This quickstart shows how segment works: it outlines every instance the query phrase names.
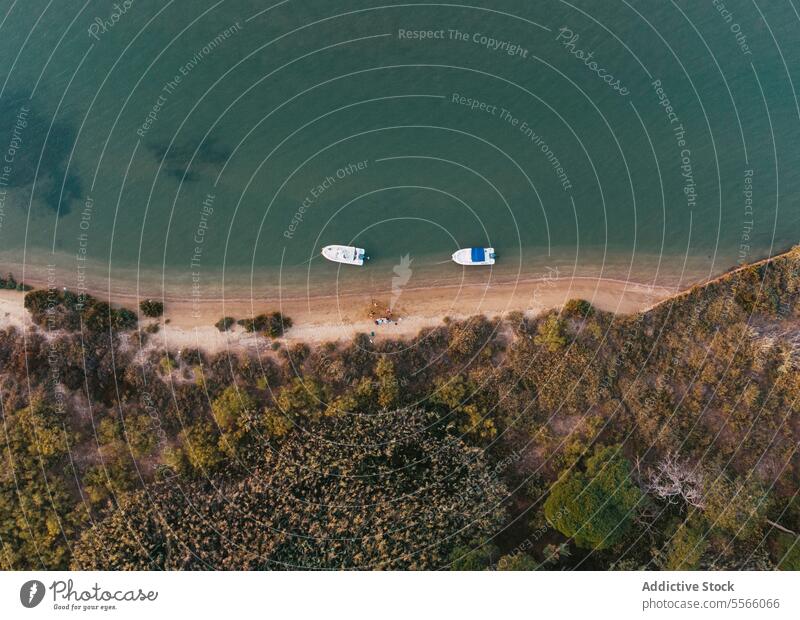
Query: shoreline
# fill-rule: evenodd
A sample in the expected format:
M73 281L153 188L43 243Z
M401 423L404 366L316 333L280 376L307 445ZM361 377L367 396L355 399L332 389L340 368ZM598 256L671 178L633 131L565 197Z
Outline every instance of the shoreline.
M264 312L279 311L293 320L293 326L277 341L289 344L300 342L315 344L352 339L357 333L374 334L375 339L414 337L423 329L441 325L446 318L462 319L481 314L491 318L517 311L532 315L562 306L568 299L583 298L599 309L617 314L629 314L648 309L683 291L673 287L657 286L610 278L570 277L566 278L537 278L509 283L450 285L402 289L393 294L391 290L266 300L239 297L195 300L164 295L165 311L161 319L140 319L141 327L157 321L160 331L149 336L149 342L167 349L200 348L212 353L227 350L268 349L273 340L245 332L239 325L229 332L220 332L213 324L225 315L239 320ZM32 324L23 303L25 293L3 289L0 293L0 327L14 326L23 330ZM88 291L94 297L138 311L136 293ZM386 324L376 325L374 319L386 316L391 305L392 311ZM36 288L46 288L46 283L28 280Z
M42 289L52 280L76 293L89 293L100 299L118 300L151 298L175 303L194 296L206 301L250 302L251 296L272 302L282 298L287 302L303 299L325 299L332 296L357 294L367 290L376 294L387 293L392 286L403 258L373 260L361 270L345 267L321 260L311 264L252 268L234 267L161 268L100 264L93 261L81 262L76 272L74 255L53 254L45 264L32 255L24 265L0 251L1 272L12 272L20 280ZM408 276L413 278L404 285L404 290L425 290L489 284L493 286L518 283L525 284L554 275L563 279L594 279L678 288L723 273L724 269L702 256L634 254L583 250L580 257L573 251L554 249L521 263L521 256L506 256L502 263L485 269L466 268L456 265L449 259L437 261L430 255L415 256L409 262Z
M140 330L157 323L160 329L148 337L148 349L178 350L197 347L209 353L228 352L265 351L277 342L289 345L302 342L312 344L350 340L360 332L377 340L415 337L424 329L439 326L447 319L461 319L481 315L491 318L517 312L532 316L560 307L569 299L584 299L600 310L623 315L649 310L668 301L688 294L697 287L713 284L741 270L761 265L798 251L791 247L784 252L743 265L736 265L721 273L693 280L685 271L677 276L679 282L689 280L681 286L646 284L628 279L572 275L567 277L543 277L505 281L485 282L429 284L422 286L330 294L268 298L242 297L198 298L165 295L156 298L165 302L164 315L158 319L140 319ZM237 320L278 310L294 322L282 337L275 340L247 332L239 325L227 332L221 332L213 325L222 317L232 317ZM33 325L24 306L24 291L0 290L0 329L12 326L24 331ZM92 287L82 292L138 312L139 284L130 293ZM34 277L23 280L36 288L48 288L49 281ZM378 318L387 319L376 324Z
M437 327L447 319L462 320L479 314L491 318L519 312L531 317L560 307L570 299L584 299L600 310L620 315L646 311L687 294L697 287L715 283L741 270L778 259L798 250L794 248L771 257L736 266L710 277L691 279L685 273L676 275L676 281L689 280L681 286L656 285L618 278L571 275L566 277L538 277L509 281L428 284L424 286L387 288L342 293L270 298L267 294L261 298L242 296L194 298L183 295L166 295L153 298L165 301L164 315L157 319L140 318L140 330L157 322L159 331L149 335L147 347L171 350L198 348L210 353L227 352L267 351L276 341L287 345L303 342L313 344L351 340L356 334L363 333L377 340L416 337L422 329ZM281 338L274 339L247 332L239 325L227 332L221 332L213 325L225 316L238 320L278 310L294 323ZM0 329L12 326L24 331L33 324L23 302L25 292L0 289ZM138 286L127 292L94 286L84 291L94 297L138 312ZM38 289L47 288L49 281L34 277L24 281ZM386 317L380 325L374 321Z
M260 274L258 283L253 278L229 281L216 273L202 272L202 282L195 287L186 274L139 271L115 277L109 269L90 268L76 288L72 270L60 268L50 270L34 264L10 268L23 282L43 290L51 284L137 311L140 300L150 298L165 302L164 316L158 319L140 319L141 330L158 322L158 332L148 334L148 348L175 349L199 348L211 353L223 351L268 351L274 340L245 332L239 325L229 332L221 332L213 325L225 316L237 320L278 311L292 320L292 327L277 341L289 345L301 342L312 344L349 340L360 332L378 340L415 338L421 330L440 326L447 317L456 320L478 315L491 318L519 311L530 317L561 306L570 299L582 298L601 310L622 315L644 311L741 268L741 264L710 272L705 268L705 259L673 261L641 254L635 269L630 261L603 255L599 263L565 263L554 254L545 264L525 268L530 277L521 278L521 269L465 270L458 278L433 269L428 263L414 264L414 283L396 286L395 271L388 267L361 274L330 270L333 277L322 282L308 278L302 286L296 281L289 287L279 273ZM22 304L23 294L0 290L0 328L12 324L23 329L31 322ZM390 319L376 326L375 318ZM779 254L756 263L778 258Z

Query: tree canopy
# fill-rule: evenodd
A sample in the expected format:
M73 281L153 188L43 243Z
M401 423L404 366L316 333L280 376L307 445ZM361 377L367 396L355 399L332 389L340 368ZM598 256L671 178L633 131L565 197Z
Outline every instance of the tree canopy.
M631 479L629 462L620 453L620 446L596 447L594 454L586 460L585 470L570 471L561 476L552 489L544 507L546 517L550 523L565 535L573 538L578 546L597 549L612 547L623 538L629 528L636 508L641 498L641 492Z

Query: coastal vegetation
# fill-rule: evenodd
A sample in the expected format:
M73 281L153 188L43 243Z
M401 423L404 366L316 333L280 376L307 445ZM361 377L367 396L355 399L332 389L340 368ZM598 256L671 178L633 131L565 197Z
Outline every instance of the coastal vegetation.
M277 312L238 321L247 329L273 337L277 346L257 354L159 350L136 331L136 314L63 291L32 291L24 301L36 326L23 338L14 327L0 331L0 378L4 467L0 476L0 569L275 569L308 568L519 570L604 569L797 569L799 556L798 445L800 401L800 248L777 257L736 271L636 315L612 315L580 299L538 316L474 317L423 330L412 340L375 340L361 334L349 342L311 346L278 340L292 322Z
M8 273L6 278L0 277L0 289L8 289L22 291L29 291L32 287L24 283L17 281L12 273Z
M152 318L156 318L162 316L164 311L164 306L163 302L151 299L147 299L140 302L139 306L142 313L145 317Z
M229 331L236 323L236 320L232 317L223 317L215 323L215 327L221 332Z
M429 569L442 566L459 543L467 545L477 536L487 536L501 526L504 515L500 505L507 492L500 481L492 477L483 456L474 454L433 416L418 410L401 410L374 416L329 417L308 424L309 435L295 433L259 456L251 455L259 464L247 473L194 476L178 486L173 480L152 484L147 491L127 495L118 510L86 533L76 546L73 562L76 567L116 569L223 569L237 570L301 568L396 568ZM458 498L458 510L451 503Z
M138 321L135 312L125 308L113 308L109 303L101 301L87 294L77 294L67 290L50 288L31 291L25 295L24 304L35 324L50 331L61 330L73 332L83 329L93 332L125 332L136 328Z
M278 338L283 336L284 332L292 326L292 320L280 312L276 311L269 314L260 314L252 318L242 319L236 322L248 332L255 333L262 333L273 338ZM225 322L225 319L220 320Z

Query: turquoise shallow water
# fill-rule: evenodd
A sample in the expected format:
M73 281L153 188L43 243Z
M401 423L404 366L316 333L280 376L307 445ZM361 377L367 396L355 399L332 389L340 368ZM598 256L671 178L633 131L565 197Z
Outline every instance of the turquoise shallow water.
M446 260L457 247L493 244L501 258L494 273L505 278L534 277L558 263L564 271L649 280L708 275L783 249L798 239L800 19L788 3L729 3L724 12L711 2L630 3L479 1L467 5L333 0L297 2L154 2L52 4L35 0L0 5L0 81L0 147L8 160L0 171L0 259L32 271L53 262L68 286L79 284L88 272L95 279L110 278L117 289L138 276L173 287L199 287L210 296L224 281L265 291L306 286L315 291L336 280L345 287L388 287L402 256L412 258L413 284L456 282L464 274ZM367 269L346 272L313 257L327 243L353 243L367 248L373 259Z

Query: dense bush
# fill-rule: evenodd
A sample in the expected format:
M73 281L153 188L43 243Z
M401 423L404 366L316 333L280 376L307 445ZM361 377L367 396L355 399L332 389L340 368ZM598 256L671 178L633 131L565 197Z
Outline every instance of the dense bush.
M0 289L9 289L21 291L28 291L32 290L32 287L26 284L16 281L12 273L8 273L7 277L5 278L0 277Z
M594 309L590 302L582 299L571 299L566 302L563 308L563 313L569 316L573 316L581 318L585 318L590 316L594 313Z
M236 323L235 319L232 317L224 317L215 323L215 327L221 332L229 331Z
M162 316L164 311L164 306L163 302L151 299L147 299L140 302L139 307L143 315L150 318L156 318Z
M565 472L553 487L544 506L544 511L548 521L566 536L571 537L578 546L597 549L612 547L624 538L631 524L641 498L641 492L632 480L629 463L619 453L619 446L597 447L594 454L586 460L586 469Z
M73 331L83 327L91 331L108 331L112 328L117 331L128 331L136 328L137 322L136 314L127 308L113 308L110 304L100 301L89 295L78 295L67 290L49 289L31 291L24 296L24 307L29 310L33 322L48 330L63 329Z
M448 565L454 549L495 533L504 516L499 506L507 491L490 473L484 459L438 427L430 416L418 411L397 411L378 417L350 416L322 421L310 434L287 441L277 453L268 451L262 465L241 481L222 478L185 485L156 484L146 493L136 493L82 537L76 547L73 567L83 569L195 569L210 568L244 570L278 568L436 568Z
M4 432L2 456L5 464L0 475L0 570L66 569L69 561L69 544L77 529L77 515L73 513L74 488L70 483L68 464L68 453L72 438L58 411L39 394L30 405L4 416Z
M237 323L245 328L246 332L254 332L263 333L271 337L276 338L283 336L285 330L292 326L292 320L281 313L276 311L269 314L260 314L252 318L239 320Z

